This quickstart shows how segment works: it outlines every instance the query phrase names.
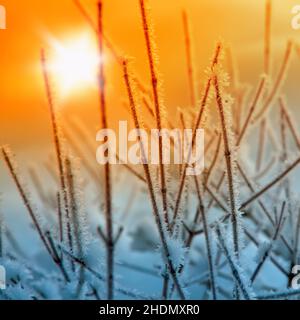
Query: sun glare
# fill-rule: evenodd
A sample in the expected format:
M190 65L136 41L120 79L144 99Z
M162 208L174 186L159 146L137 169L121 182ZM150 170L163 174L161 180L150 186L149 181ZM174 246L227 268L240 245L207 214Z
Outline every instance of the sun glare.
M100 61L97 47L91 37L85 35L78 38L72 39L62 42L55 40L50 41L53 53L49 64L50 70L53 75L56 85L63 96L83 90L95 85L96 83L98 66Z

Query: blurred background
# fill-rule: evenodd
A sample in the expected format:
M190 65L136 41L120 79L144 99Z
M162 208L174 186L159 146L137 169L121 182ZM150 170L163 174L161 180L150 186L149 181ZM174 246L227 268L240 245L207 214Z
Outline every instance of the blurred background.
M39 58L41 48L45 48L50 56L53 51L53 42L57 41L62 45L75 40L83 35L94 41L93 32L71 0L36 1L2 0L1 4L5 6L7 11L7 30L0 30L0 144L9 143L19 156L33 158L52 147L49 116L45 96ZM259 74L263 72L264 28L264 1L256 0L182 0L170 1L150 0L154 22L160 60L160 69L164 82L164 93L166 106L169 111L189 105L188 86L181 11L184 7L189 14L192 27L196 70L200 90L205 70L217 39L221 39L231 46L233 55L239 70L240 81L251 86L256 86ZM148 67L145 61L145 49L139 9L138 0L109 0L104 2L105 31L121 53L134 57L134 65L141 79L148 85ZM75 89L71 90L60 99L60 79L53 78L53 85L59 109L64 117L78 116L88 123L91 129L97 129L99 120L97 93L96 86L83 84ZM284 53L287 39L292 37L296 42L300 37L300 30L296 31L291 28L291 9L298 2L293 0L274 0L272 12L272 73L276 75ZM129 118L122 105L122 101L124 92L121 69L108 52L106 59L109 119L110 126L114 126L117 119ZM291 108L297 109L300 58L295 52L284 89ZM96 0L82 0L82 3L96 23Z

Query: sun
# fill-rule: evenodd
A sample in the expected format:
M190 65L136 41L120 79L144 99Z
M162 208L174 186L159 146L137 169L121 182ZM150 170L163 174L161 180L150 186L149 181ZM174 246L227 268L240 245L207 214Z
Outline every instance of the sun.
M98 50L94 40L91 36L85 34L83 35L68 39L64 41L59 41L52 38L50 42L52 54L49 63L49 67L59 92L64 96L78 92L80 92L88 88L96 85L97 81L97 72L100 61Z

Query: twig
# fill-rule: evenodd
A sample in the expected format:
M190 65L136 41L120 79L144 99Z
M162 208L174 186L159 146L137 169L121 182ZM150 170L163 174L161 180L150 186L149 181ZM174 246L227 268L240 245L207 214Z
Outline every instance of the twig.
M276 97L279 92L281 86L287 69L291 54L292 50L293 44L290 40L288 42L284 58L278 75L274 85L271 91L265 101L262 108L261 109L255 117L253 121L254 124L256 122L263 117L272 104L272 103Z
M258 103L261 96L262 96L263 90L265 86L266 80L267 79L263 76L261 79L255 95L254 100L250 107L249 111L244 124L241 130L238 138L236 144L238 146L240 145L243 138L247 129L255 109Z
M209 167L207 171L207 173L205 177L204 186L207 186L209 184L209 180L215 166L217 162L220 150L221 150L222 135L220 132L219 135L215 152L213 158Z
M247 286L244 282L240 274L240 271L237 269L236 264L233 259L235 257L231 257L230 253L225 243L224 237L219 227L219 225L216 230L216 231L220 245L227 259L233 275L236 281L236 282L240 288L243 295L246 300L250 300L251 299L251 295L249 291L248 290Z
M18 176L16 167L15 167L11 158L10 152L8 151L6 147L2 147L1 150L10 173L13 179L20 194L24 204L32 220L40 238L47 251L55 263L60 269L62 271L61 259L57 259L57 258L49 245L41 227L37 219L33 208L28 197L24 188L22 185Z
M98 33L98 29L97 24L93 21L91 17L85 9L79 0L73 0L74 4L75 4L79 11L91 27L94 31L97 35ZM105 42L107 47L110 51L112 54L112 55L119 64L123 63L122 62L121 56L118 53L116 49L109 38L103 32L103 39Z
M272 156L269 161L262 170L252 177L253 180L255 181L260 179L264 177L272 168L276 163L277 158L276 156Z
M62 260L58 253L56 248L52 237L49 231L48 230L45 234L47 239L48 239L49 245L54 255L55 261L57 261L57 264L61 271L66 281L69 282L70 280L69 276L68 275L62 262Z
M279 233L282 228L284 221L283 217L286 203L284 202L283 202L280 215L279 220L277 225L269 247L265 253L264 254L261 260L256 267L251 277L251 283L253 283L268 257L273 247L273 246L279 235Z
M248 177L245 171L238 162L237 167L238 169L241 174L241 175L246 183L246 184L251 191L251 192L255 192L255 189L252 183ZM267 209L264 203L260 200L258 200L258 203L263 212L274 227L276 226L276 223ZM285 239L284 235L280 235L281 238L287 249L292 253L293 251L287 240Z
M236 145L238 147L240 146L242 141L245 136L246 132L249 127L253 113L262 95L264 87L265 87L266 78L263 76L260 81L257 91L255 95L254 100L249 110L247 117L237 140ZM220 178L220 179L217 185L217 191L221 188L225 178L225 171ZM212 199L209 204L208 208L210 208L213 204L213 199Z
M254 201L260 197L266 192L273 187L279 182L296 167L300 162L300 158L298 158L286 169L259 191L250 197L250 198L243 202L239 209L241 210L241 209L245 208L249 205Z
M150 28L152 27L149 23L149 18L145 6L145 0L140 0L140 6L143 26L145 41L146 41L147 55L148 59L151 78L151 83L152 87L156 118L157 128L160 132L162 128L161 107L161 103L158 90L159 82L158 75L154 58L154 45L152 37L151 39ZM165 173L165 169L163 163L163 139L160 134L158 139L159 149L159 163L161 190L162 201L163 203L164 220L168 228L169 226L169 220L167 200L167 189Z
M72 254L62 247L61 246L61 250L67 255L75 262L83 267L92 274L99 280L103 282L104 282L108 281L98 272L89 266L87 265L85 261L79 258ZM117 291L125 295L134 299L149 300L149 298L144 295L137 293L132 290L118 286L116 287L116 291Z
M107 243L106 247L107 251L107 296L108 300L112 300L114 296L114 253L113 232L112 211L111 178L110 165L108 161L104 166L105 184L105 206L106 228L106 233ZM103 5L101 0L98 3L98 39L100 59L101 59L99 69L99 91L100 105L101 121L102 129L108 129L107 121L106 108L105 83L104 67L103 58L103 16L102 18L103 10Z
M60 238L60 242L63 243L64 239L63 228L63 219L61 205L61 199L60 194L61 193L57 192L57 211L58 215L59 229Z
M66 219L68 244L71 251L72 249L72 243L73 243L71 231L70 219L70 215L68 203L69 203L68 199L67 190L64 173L64 156L62 152L62 147L60 138L56 112L55 110L50 83L48 71L45 54L44 49L41 52L41 60L45 86L46 90L52 125L53 135L56 154L59 172L60 183L61 189L63 196L64 208Z
M296 289L294 290L290 290L283 292L274 293L262 295L257 295L257 299L262 300L269 300L276 299L276 300L290 297L294 295L299 295L300 293L300 289Z
M296 126L293 121L292 116L290 115L285 102L282 96L279 98L279 102L283 112L288 125L293 137L298 149L300 150L300 140L299 135L297 131Z
M233 232L233 236L234 248L236 257L239 257L239 239L238 228L239 210L237 207L237 196L235 191L234 180L234 162L232 158L232 152L229 139L228 124L225 117L223 101L221 94L221 90L217 75L214 78L214 83L219 114L221 119L222 132L224 147L228 183L229 193L229 200L231 213L231 217Z
M195 72L194 68L192 50L191 34L190 25L187 13L184 9L182 12L183 27L184 31L185 45L186 54L187 70L188 79L189 83L190 101L192 107L195 107L197 99L196 96Z
M181 299L185 300L185 296L178 279L177 274L172 262L167 242L166 236L160 216L155 196L155 193L148 163L146 162L147 157L141 137L139 137L139 140L141 152L141 158L143 166L148 187L149 194L155 220L158 230L161 242L164 255L166 258L167 264L172 278L177 291ZM139 120L136 109L136 103L134 97L131 81L128 71L128 63L126 59L123 62L123 73L126 87L130 104L132 115L136 129L140 130L141 128Z
M261 123L260 124L259 139L257 155L256 164L256 170L257 172L260 171L264 154L265 146L266 127L266 119L262 119Z
M199 127L202 121L207 103L209 98L209 95L212 83L212 79L210 76L207 81L204 93L201 102L200 107L195 124L193 131L192 139L190 148L187 159L182 169L182 172L180 180L179 188L176 199L174 212L173 217L172 226L176 225L176 221L180 205L182 193L185 184L186 174L187 168L195 142L197 130ZM219 58L221 51L221 44L219 43L216 48L215 52L211 66L212 71L218 63Z
M198 180L196 174L194 177L196 188L199 203L199 207L201 215L203 226L205 238L207 254L209 270L210 282L213 300L217 300L217 291L215 278L215 274L213 260L211 243L211 239L210 232L206 217L205 210L203 202L203 196L201 193L201 191Z

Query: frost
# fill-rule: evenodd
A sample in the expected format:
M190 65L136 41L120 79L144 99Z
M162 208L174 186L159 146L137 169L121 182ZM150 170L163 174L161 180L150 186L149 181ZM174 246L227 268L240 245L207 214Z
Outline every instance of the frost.
M30 281L32 279L32 275L29 269L23 264L18 262L18 261L6 259L2 258L1 260L0 258L0 265L4 267L6 272L6 280L7 284L14 284L14 283Z
M272 246L272 242L268 241L264 241L258 248L258 250L254 260L259 264L263 259L265 255L269 252Z
M63 285L63 283L60 283L56 278L54 274L52 278L44 278L43 280L37 281L32 284L33 288L40 294L43 299L52 300L57 300L62 298L63 297L61 293L61 288ZM53 280L55 279L56 281Z
M78 282L78 280L74 280L66 285L62 288L62 294L64 298L64 299L71 300L77 300L77 299L81 300L87 297L88 291L88 287L86 283L81 287L79 287Z
M167 237L167 244L170 255L170 259L172 262L174 269L177 270L184 264L185 260L186 254L188 251L188 249L182 241L182 240L170 237ZM161 253L163 260L167 265L167 260L164 253L163 248L159 245L158 251Z
M20 283L17 284L13 286L10 286L5 290L4 295L5 296L9 299L12 300L32 300L34 296L33 292L32 292L26 288Z
M251 97L244 96L246 87L255 87L240 82L229 62L224 64L224 43L218 43L203 80L205 85L194 96L193 107L170 105L171 114L167 115L163 99L163 93L153 26L148 10L143 10L144 0L140 0L144 35L146 39L146 58L150 67L150 81L145 83L127 67L113 44L105 43L123 69L123 77L126 82L126 96L117 96L125 105L128 111L128 97L136 127L142 128L184 126L193 130L196 124L205 130L205 171L210 173L208 181L203 173L196 177L196 189L192 177L187 178L179 165L130 165L110 166L105 175L95 161L94 123L86 126L80 121L70 123L68 117L62 122L56 111L56 103L43 54L42 61L53 132L54 147L47 159L39 159L39 166L29 172L30 184L25 182L27 163L22 174L9 147L1 147L2 155L12 186L3 178L0 221L0 264L6 271L7 290L0 290L0 299L33 299L102 300L114 295L114 299L237 299L299 299L299 290L285 290L291 278L291 266L296 263L300 255L299 240L300 209L299 192L299 155L292 147L300 148L300 135L291 115L293 100L285 112L278 114L276 101L286 77L292 46L289 41L283 62L272 85L266 89L264 79L259 79L258 91ZM257 169L257 141L263 137L265 146L261 169ZM268 121L265 132L257 135L261 119ZM104 179L109 170L111 188L104 188ZM286 129L286 147L281 146L280 135ZM284 202L288 215L279 214L279 207ZM187 71L192 74L197 68L187 61ZM105 203L111 206L111 215L106 216ZM163 168L166 182L165 190L162 185ZM185 45L191 49L192 36ZM33 185L36 191L31 193L27 186ZM105 189L111 191L111 201L106 193ZM183 102L175 96L170 101ZM108 240L107 235L111 229L112 238ZM190 88L197 87L197 83L190 83ZM284 227L278 220L286 220ZM162 202L166 193L167 203ZM186 88L180 87L183 95ZM283 149L287 154L282 157ZM245 117L249 110L249 118ZM241 131L245 138L241 139Z

